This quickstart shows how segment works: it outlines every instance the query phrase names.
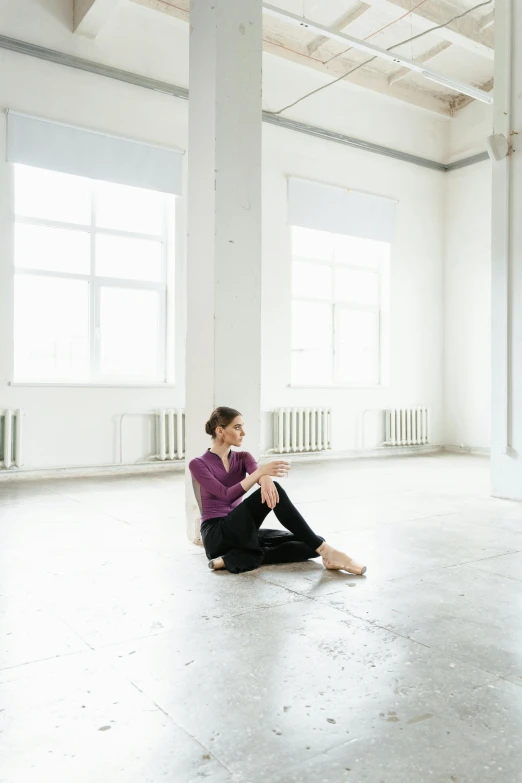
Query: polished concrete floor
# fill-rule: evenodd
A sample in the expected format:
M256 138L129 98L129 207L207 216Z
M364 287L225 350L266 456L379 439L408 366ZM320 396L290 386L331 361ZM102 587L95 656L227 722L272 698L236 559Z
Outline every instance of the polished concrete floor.
M187 543L184 534L182 475L171 474L41 482L0 483L0 780L4 783L197 783L425 783L522 782L522 505L488 497L488 463L484 458L441 454L407 458L334 462L294 467L285 487L319 534L368 563L365 578L324 571L319 562L268 567L241 576L209 571L202 550Z

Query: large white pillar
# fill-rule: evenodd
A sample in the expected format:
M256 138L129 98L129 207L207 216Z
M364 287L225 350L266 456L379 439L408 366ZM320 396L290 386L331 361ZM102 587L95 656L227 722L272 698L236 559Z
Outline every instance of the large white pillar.
M493 496L522 500L522 3L518 0L505 0L497 4L495 15L495 49L494 134L503 134L513 148L503 160L493 162L492 283L492 427L491 450L491 483Z
M245 448L255 454L259 454L260 436L261 333L261 123L262 17L261 0L192 0L190 17L188 189L187 301L186 418L186 439L187 461L201 454L210 445L203 426L214 407L221 405L237 408L244 416L247 433ZM187 532L191 541L199 538L199 515L187 471Z

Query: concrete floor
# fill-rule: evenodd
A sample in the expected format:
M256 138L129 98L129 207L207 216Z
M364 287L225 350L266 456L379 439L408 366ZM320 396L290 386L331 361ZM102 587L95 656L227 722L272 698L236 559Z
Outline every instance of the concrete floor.
M184 540L183 477L175 474L0 484L0 711L2 783L193 783L203 780L213 783L480 783L522 780L522 505L488 498L488 462L478 457L432 455L419 457L296 465L285 486L318 533L368 563L366 578L324 571L319 562L268 567L240 576L207 570L204 553Z

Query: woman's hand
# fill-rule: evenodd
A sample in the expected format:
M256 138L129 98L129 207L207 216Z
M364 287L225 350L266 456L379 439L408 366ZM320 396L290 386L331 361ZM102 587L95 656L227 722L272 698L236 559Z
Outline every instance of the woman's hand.
M260 480L262 503L266 503L269 508L273 510L279 501L279 496L275 484L270 476L263 476Z
M262 476L285 477L290 469L290 463L286 461L282 460L277 460L266 464L261 467L260 469Z

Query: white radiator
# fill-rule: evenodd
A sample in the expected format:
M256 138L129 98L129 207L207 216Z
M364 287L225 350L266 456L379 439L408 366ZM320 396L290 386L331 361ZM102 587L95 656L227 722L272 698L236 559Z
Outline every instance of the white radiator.
M22 467L22 454L21 450L22 442L22 412L19 410L4 410L0 412L0 468Z
M331 448L331 410L324 408L281 408L274 411L274 453L292 453L325 451Z
M160 409L157 413L157 453L156 458L161 461L170 460L182 460L185 455L185 411L180 409Z
M389 446L409 446L420 445L429 443L429 410L425 407L416 407L414 408L407 408L386 410L386 439L384 445Z

